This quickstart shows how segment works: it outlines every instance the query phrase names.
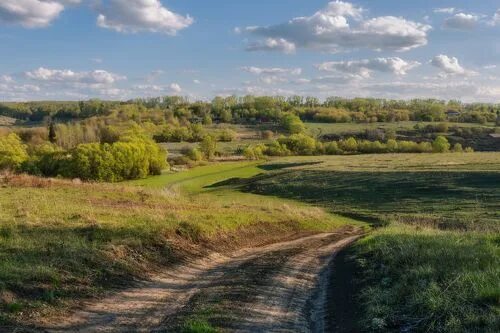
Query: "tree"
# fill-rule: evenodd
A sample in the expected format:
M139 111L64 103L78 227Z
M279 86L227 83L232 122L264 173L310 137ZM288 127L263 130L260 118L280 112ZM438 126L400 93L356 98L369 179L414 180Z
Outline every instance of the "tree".
M451 146L447 139L443 136L439 136L433 141L432 146L432 148L434 152L439 153L444 153L449 151Z
M283 116L281 120L281 125L285 131L286 131L291 134L298 134L304 132L305 128L305 126L299 117L293 114L288 114L284 116Z
M200 143L199 146L200 151L204 154L205 158L210 159L214 158L217 147L217 143L216 139L212 136L210 135L206 135Z
M28 161L28 155L26 147L22 142L18 135L14 133L12 133L6 136L0 137L0 169L6 169L15 170L19 169L23 162Z
M55 126L53 122L51 121L49 124L49 130L48 137L50 142L54 144L55 143L56 143L57 138Z

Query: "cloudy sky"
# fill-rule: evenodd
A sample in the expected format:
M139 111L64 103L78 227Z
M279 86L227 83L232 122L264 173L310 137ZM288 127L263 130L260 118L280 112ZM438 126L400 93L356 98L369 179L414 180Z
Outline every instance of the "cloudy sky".
M196 99L209 99L216 95L308 95L323 98L328 96L404 98L425 97L500 102L500 0L413 0L354 0L350 2L315 0L90 0L0 0L0 100L73 100L91 98L116 99L177 94Z

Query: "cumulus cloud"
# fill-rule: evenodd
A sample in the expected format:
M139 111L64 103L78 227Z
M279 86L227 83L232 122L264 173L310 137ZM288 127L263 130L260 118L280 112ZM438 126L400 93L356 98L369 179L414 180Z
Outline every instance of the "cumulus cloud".
M26 77L32 80L51 83L76 83L94 85L109 85L121 80L127 79L126 77L102 70L76 72L71 70L65 69L62 70L58 69L50 69L41 67L36 70L25 72Z
M444 27L449 29L462 30L470 30L475 28L480 18L479 16L471 14L459 13L451 17L446 19L444 23Z
M398 75L406 75L408 71L420 65L420 63L415 61L406 61L398 57L391 57L389 58L380 58L351 61L326 62L316 66L320 71L339 72L354 76L358 76L362 78L370 78L373 71L391 73Z
M132 32L132 33L144 31L162 33L169 35L176 35L177 32L190 26L195 21L189 15L185 16L175 13L164 7L159 0L109 0L107 4L98 8L99 12L97 23L100 27L114 30L120 32Z
M28 28L38 28L48 26L53 20L57 18L64 9L66 4L76 4L80 2L80 0L2 0L0 3L0 23L13 24L18 24Z
M458 58L454 57L450 57L446 55L441 54L434 57L431 61L431 65L440 69L444 75L462 75L473 74L474 72L466 70L465 68L460 65Z
M451 7L446 7L448 8L438 8L434 9L433 13L446 14L453 14L455 12L455 8Z
M287 22L269 26L253 26L237 30L257 37L261 37L265 39L252 42L248 45L247 50L252 51L278 51L290 53L299 48L311 49L323 51L334 52L351 49L366 48L376 50L388 50L405 51L427 44L427 33L432 27L428 25L414 22L400 17L387 16L364 19L362 15L363 9L346 2L336 1L330 3L323 9L310 16L294 18ZM356 25L351 25L353 20Z
M242 67L241 69L246 72L257 75L284 75L288 74L293 75L299 75L303 72L301 68L281 68L277 67L271 68L264 68L251 66L249 67Z
M247 45L246 50L249 51L275 51L290 54L295 52L296 48L295 44L290 42L285 39L281 38L267 38L267 39L260 41L253 42Z

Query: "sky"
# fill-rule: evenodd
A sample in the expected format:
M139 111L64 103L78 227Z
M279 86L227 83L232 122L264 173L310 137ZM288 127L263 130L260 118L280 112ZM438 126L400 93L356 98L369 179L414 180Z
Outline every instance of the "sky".
M182 95L194 100L209 100L215 96L244 95L291 95L314 96L323 99L330 96L391 98L398 99L421 98L458 99L466 102L500 102L500 0L412 0L364 0L342 1L310 0L4 0L0 4L0 101L108 99L116 100L167 95Z

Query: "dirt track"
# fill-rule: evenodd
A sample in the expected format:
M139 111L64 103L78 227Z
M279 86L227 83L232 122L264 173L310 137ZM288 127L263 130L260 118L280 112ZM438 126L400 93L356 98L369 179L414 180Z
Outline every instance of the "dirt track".
M206 313L209 308L209 321L218 328L232 332L325 332L325 309L327 301L327 287L329 279L329 265L338 251L354 241L358 236L358 230L345 229L335 233L321 234L261 247L242 250L230 256L214 254L209 257L189 263L158 276L134 288L121 292L92 304L88 304L68 318L43 328L49 332L178 332L185 320L194 314Z

